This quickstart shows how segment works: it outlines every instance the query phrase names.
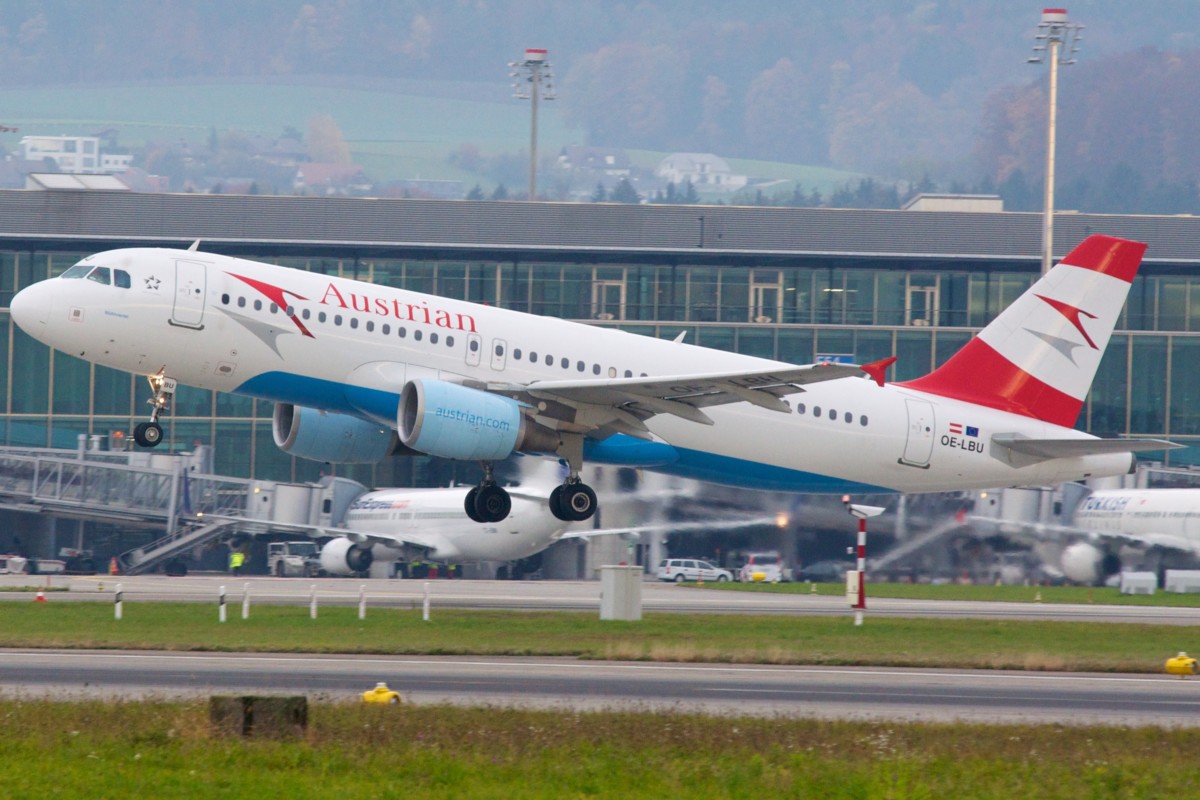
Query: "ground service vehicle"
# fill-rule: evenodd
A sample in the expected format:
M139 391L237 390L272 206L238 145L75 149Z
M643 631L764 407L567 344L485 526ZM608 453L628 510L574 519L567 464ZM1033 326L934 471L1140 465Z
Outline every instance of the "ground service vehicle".
M320 558L317 543L310 541L291 541L289 542L273 542L268 544L268 573L278 577L314 577L320 574Z
M749 553L747 563L740 568L737 579L742 582L780 582L784 579L783 568L783 563L779 553L775 551Z
M694 559L664 559L659 565L656 575L658 580L679 582L690 581L709 581L724 582L732 580L732 574L728 571L717 567L706 561Z

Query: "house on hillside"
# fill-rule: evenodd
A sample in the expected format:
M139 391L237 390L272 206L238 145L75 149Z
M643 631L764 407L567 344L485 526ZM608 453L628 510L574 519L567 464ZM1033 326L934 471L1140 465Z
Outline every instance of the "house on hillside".
M371 183L366 177L361 166L311 162L305 162L298 165L292 188L298 194L323 195L361 196L370 192Z
M747 175L735 174L725 160L713 154L693 153L675 153L661 160L655 172L656 176L668 183L683 184L689 181L699 192L734 192L746 186L749 180Z

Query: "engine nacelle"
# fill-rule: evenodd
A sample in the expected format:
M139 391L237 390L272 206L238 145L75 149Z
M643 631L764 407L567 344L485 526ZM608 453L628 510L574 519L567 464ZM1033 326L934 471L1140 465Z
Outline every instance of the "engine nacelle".
M1085 584L1096 584L1120 570L1121 566L1119 558L1090 543L1084 542L1076 542L1063 549L1060 560L1063 574L1072 581Z
M367 572L374 560L370 542L358 544L347 537L340 537L330 541L323 546L320 553L320 565L326 574L338 576L352 576L357 573Z
M560 444L557 434L526 419L518 402L509 398L439 380L415 379L407 383L402 392L398 414L399 439L405 446L432 456L462 460L501 460L516 451L543 453L554 453Z
M353 417L282 403L276 403L272 423L273 438L277 446L290 455L321 462L374 464L400 449L397 434L386 426L364 421Z

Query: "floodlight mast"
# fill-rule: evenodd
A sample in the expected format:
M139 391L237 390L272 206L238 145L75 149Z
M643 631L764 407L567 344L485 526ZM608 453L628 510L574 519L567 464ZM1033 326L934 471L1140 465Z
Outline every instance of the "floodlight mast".
M1078 51L1083 25L1069 22L1066 8L1048 8L1043 10L1033 50L1035 54L1026 61L1035 64L1043 63L1043 54L1048 51L1049 75L1049 107L1044 209L1043 214L1042 254L1041 273L1046 274L1052 266L1054 192L1056 132L1057 76L1059 64L1068 65L1076 63L1075 55Z
M536 188L538 112L539 99L551 100L556 97L553 85L553 75L550 64L547 60L548 51L544 49L528 48L525 52L524 60L520 62L509 62L510 76L513 80L514 98L531 100L531 125L528 199L532 201L537 199Z

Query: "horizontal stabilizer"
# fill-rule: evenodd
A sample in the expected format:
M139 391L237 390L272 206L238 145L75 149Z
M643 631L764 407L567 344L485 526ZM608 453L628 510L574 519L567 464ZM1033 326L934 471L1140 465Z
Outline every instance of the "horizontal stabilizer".
M1043 439L1025 438L1015 434L996 434L991 438L994 444L1007 448L1012 451L1039 460L1045 460L1131 452L1141 452L1173 449L1184 446L1166 440L1152 439L1099 439L1081 438L1059 439Z

